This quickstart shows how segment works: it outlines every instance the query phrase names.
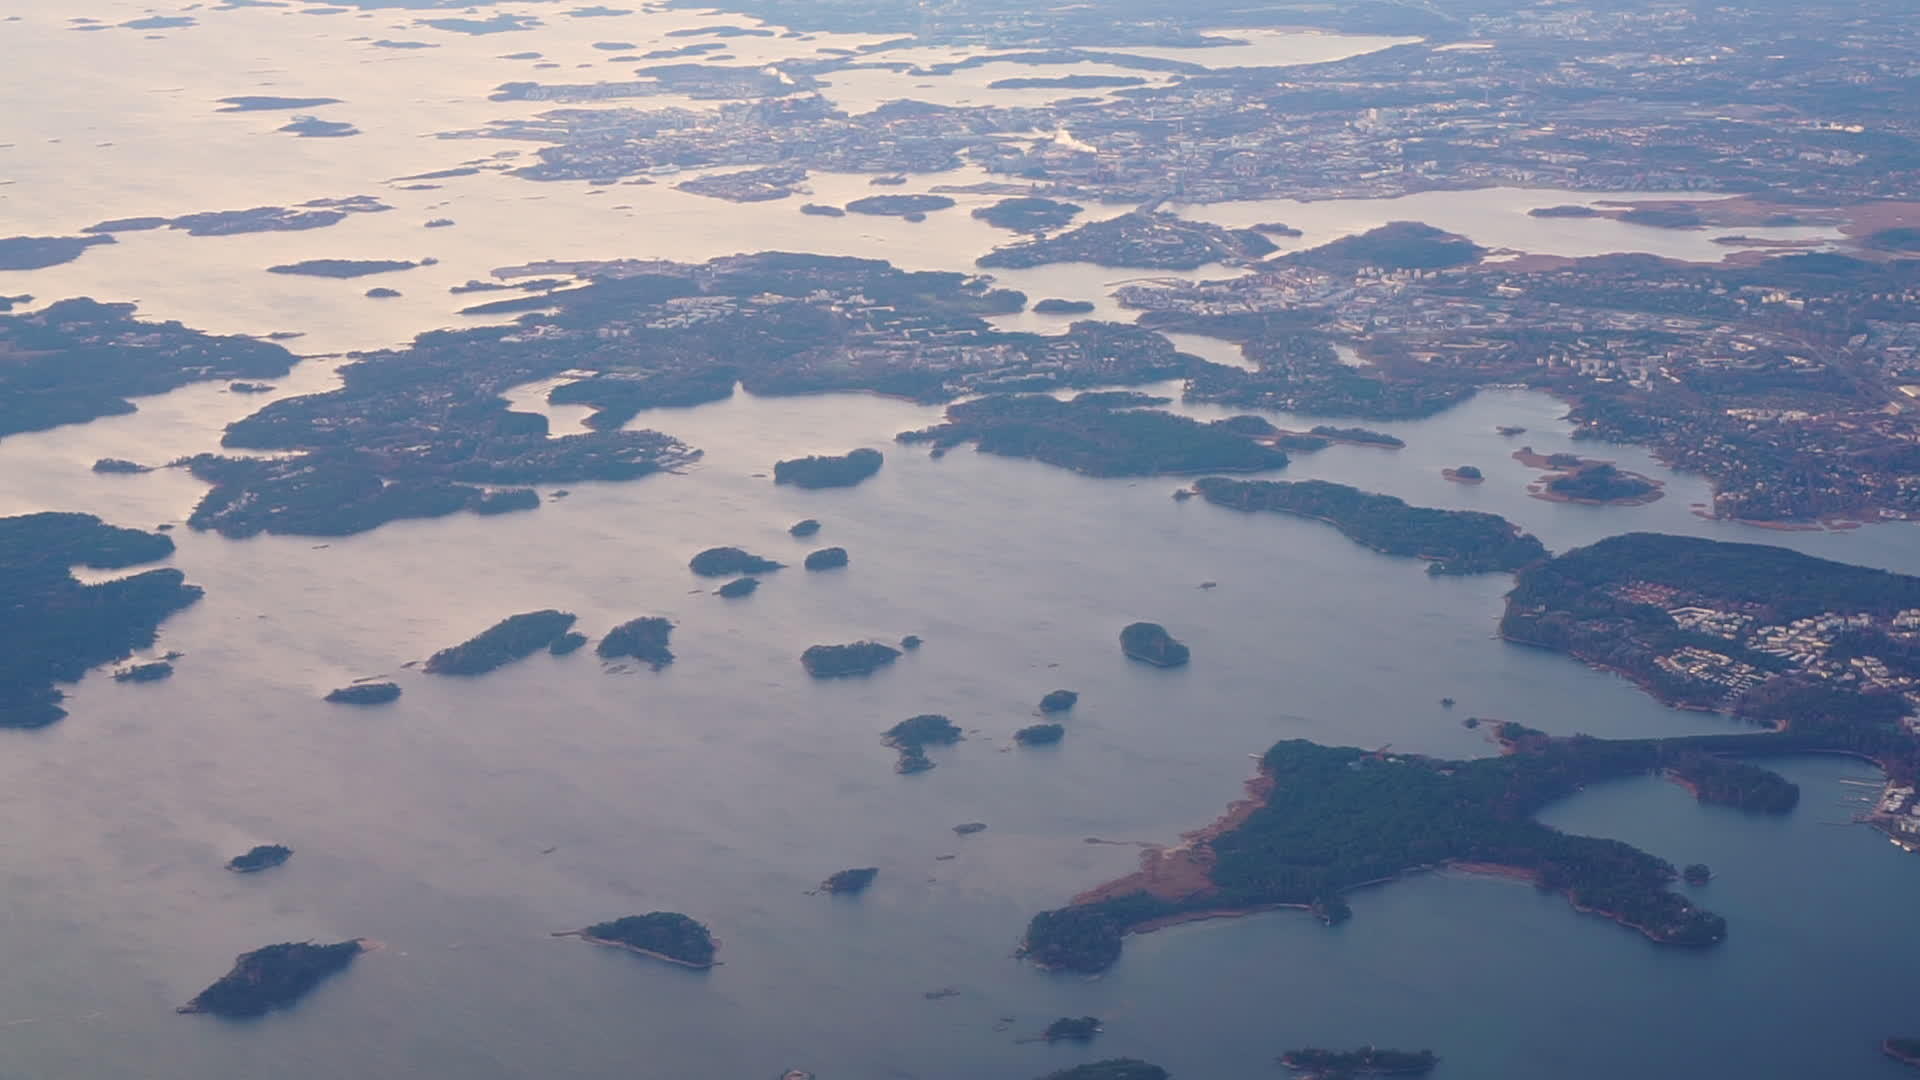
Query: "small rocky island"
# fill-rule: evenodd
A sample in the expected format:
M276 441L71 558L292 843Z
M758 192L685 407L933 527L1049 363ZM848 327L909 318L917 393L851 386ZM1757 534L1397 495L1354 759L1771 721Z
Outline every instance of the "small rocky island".
M622 624L609 632L596 648L596 652L604 660L631 658L648 664L657 672L675 660L669 644L674 624L664 617L641 617Z
M282 865L289 859L293 852L291 848L278 844L255 846L244 854L234 857L225 865L228 870L241 873L252 873Z
M718 596L729 599L742 598L750 595L758 589L761 583L759 579L752 577L740 577L722 585L715 591Z
M1014 736L1016 742L1023 746L1037 746L1058 744L1064 738L1065 730L1064 726L1058 723L1049 722L1032 725L1019 729Z
M1366 1047L1350 1051L1337 1051L1318 1048L1303 1048L1287 1051L1278 1059L1282 1065L1301 1074L1303 1080L1349 1080L1364 1075L1423 1075L1431 1071L1439 1061L1431 1050L1411 1051Z
M1478 484L1484 480L1484 474L1477 466L1469 465L1461 465L1454 467L1442 468L1442 475L1447 479L1454 482L1466 484Z
M1883 1041L1881 1047L1884 1054L1906 1065L1920 1068L1920 1038L1890 1037Z
M1062 1017L1051 1022L1041 1037L1048 1043L1065 1040L1084 1042L1089 1041L1103 1029L1099 1018L1088 1016L1080 1017Z
M1065 711L1074 707L1077 703L1079 696L1075 691L1062 689L1051 691L1044 695L1039 704L1039 710L1043 713L1052 713Z
M177 1011L181 1013L207 1013L229 1018L249 1018L263 1015L271 1009L288 1007L329 976L345 969L365 948L363 941L353 940L324 946L310 942L273 944L237 957L234 968Z
M901 650L876 642L865 641L847 644L810 646L802 655L801 662L810 675L816 678L825 678L867 674L892 663L901 655Z
M577 931L563 932L553 936L575 936L593 943L617 947L686 967L705 969L714 967L717 945L706 926L683 914L674 912L653 912L645 915L629 916L593 925Z
M333 690L325 696L324 700L329 703L368 706L391 703L402 695L401 686L389 681L380 681L355 684Z
M1162 625L1149 622L1135 622L1122 629L1120 636L1121 649L1129 658L1161 667L1177 667L1189 662L1190 654L1188 647L1172 637Z
M124 683L145 683L161 681L171 677L174 672L174 667L170 662L162 660L136 664L118 669L113 672L114 681Z
M879 872L878 867L867 867L841 870L828 877L820 886L820 891L835 895L853 895L862 892L872 884Z
M934 768L934 763L926 756L925 747L932 745L944 746L954 744L962 738L962 731L946 717L938 714L921 714L900 722L883 734L883 742L898 751L899 757L895 771L904 775L924 772Z
M1171 1080L1171 1075L1165 1069L1142 1060L1129 1058L1117 1058L1079 1065L1048 1074L1040 1080Z
M469 676L484 674L548 648L571 628L576 619L574 614L549 609L511 616L466 642L437 652L426 663L423 670L430 674Z
M424 264L411 261L388 260L313 259L287 264L281 264L268 267L268 272L277 274L327 277L345 279L411 269Z
M849 557L845 548L836 546L818 550L807 555L804 561L805 570L818 571L843 568L849 564Z
M731 546L710 548L699 553L690 560L689 566L693 573L706 577L730 577L770 572L782 568L783 564L749 553L742 549Z
M810 537L818 533L823 525L817 519L803 519L789 527L788 533L797 538L805 538Z
M854 486L878 472L885 458L880 451L862 447L841 456L821 455L777 462L774 469L775 483L809 489Z

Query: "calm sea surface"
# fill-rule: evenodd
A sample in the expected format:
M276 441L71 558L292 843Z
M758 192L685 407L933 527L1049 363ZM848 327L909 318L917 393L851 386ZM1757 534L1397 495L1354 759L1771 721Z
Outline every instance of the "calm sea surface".
M1443 872L1364 892L1337 931L1286 912L1138 936L1103 979L1045 976L1009 956L1030 914L1133 867L1136 842L1166 842L1217 817L1273 740L1292 737L1451 756L1489 753L1468 714L1613 737L1734 730L1728 720L1662 708L1622 680L1492 637L1508 578L1435 579L1313 523L1171 501L1175 480L1091 480L1027 461L893 449L893 434L936 422L940 410L863 396L756 398L641 416L707 452L685 475L581 486L530 514L401 523L353 538L228 540L179 529L174 560L208 596L164 627L161 647L184 652L172 681L128 687L94 674L72 690L67 722L1 738L0 1078L111 1080L574 1077L761 1078L801 1065L829 1080L1022 1080L1093 1056L1142 1055L1191 1080L1274 1076L1273 1055L1297 1043L1432 1046L1447 1076L1493 1080L1901 1075L1875 1044L1919 1025L1908 999L1920 863L1846 821L1872 770L1828 759L1786 765L1806 796L1793 816L1764 820L1699 805L1653 779L1601 786L1551 809L1549 823L1716 868L1699 898L1731 920L1727 945L1705 953L1665 950L1521 885ZM534 75L502 54L538 49L569 66L540 76L588 81L598 39L660 48L669 29L738 20L653 14L576 20L545 4L541 30L476 37L412 28L409 13L306 15L295 9L202 10L190 30L71 32L75 14L120 23L144 8L11 3L0 26L0 100L40 105L0 119L0 235L66 233L98 220L376 193L400 208L309 233L220 238L138 233L60 268L0 276L0 293L141 300L144 313L225 332L306 331L312 353L387 345L459 319L445 287L530 258L706 257L769 247L886 257L912 267L959 269L1006 237L954 209L924 223L805 219L788 203L741 207L654 187L543 186L489 173L410 193L383 181L527 145L430 137L532 110L483 100L494 83ZM1510 517L1559 550L1635 528L1785 544L1816 554L1920 574L1913 527L1775 534L1698 519L1708 487L1629 448L1574 444L1551 398L1492 391L1433 420L1391 425L1406 451L1334 446L1284 472ZM203 487L179 471L110 478L87 469L101 455L157 461L216 447L220 427L260 406L209 384L142 401L139 414L0 441L0 513L81 509L133 527L183 521ZM1296 223L1308 244L1409 217L1498 245L1569 254L1633 249L1700 258L1700 237L1602 222L1536 222L1524 209L1603 195L1478 192L1406 200L1186 208L1196 218ZM518 610L575 610L589 634L642 614L673 618L678 662L658 674L541 655L478 680L429 679L403 667ZM360 937L384 944L290 1012L241 1025L171 1012L245 951L272 941ZM1517 445L1598 455L1667 480L1667 498L1639 509L1558 505L1527 498ZM547 935L655 908L688 912L715 929L724 965L700 974ZM214 114L211 99L240 93L326 94L365 136L309 141L272 133L280 114ZM807 644L910 634L927 645L873 678L816 683L796 663ZM883 472L849 492L776 489L766 475L777 458L886 446ZM440 265L376 280L408 294L384 305L360 298L368 283L267 276L263 266L304 257L420 257ZM878 733L919 712L944 712L969 731L929 775L898 777ZM685 570L689 555L723 543L791 562L750 599L724 602ZM1150 671L1120 658L1116 630L1136 618L1163 622L1195 650L1190 668ZM1005 276L1028 293L1100 300L1131 272L1070 265ZM1044 691L1081 691L1058 748L1012 747ZM1251 46L1297 62L1379 47L1326 35L1256 35ZM396 706L360 712L322 704L326 690L379 674L405 686ZM1092 1048L1023 1043L1055 1016L1089 1013L1109 1026ZM228 856L268 841L298 850L286 867L253 877L220 870ZM805 895L831 871L866 864L882 875L857 901ZM316 357L279 382L281 395L329 389L337 358ZM740 39L743 59L865 40ZM827 543L849 548L847 570L809 575L798 559ZM815 176L815 199L841 202L868 190L865 177ZM548 409L538 385L511 396L574 431L583 410ZM1446 483L1439 468L1471 462L1488 473L1477 488ZM441 47L397 52L353 40L399 35ZM1232 346L1181 337L1182 348L1238 363ZM784 532L803 516L826 523L814 542ZM915 177L913 191L981 176Z

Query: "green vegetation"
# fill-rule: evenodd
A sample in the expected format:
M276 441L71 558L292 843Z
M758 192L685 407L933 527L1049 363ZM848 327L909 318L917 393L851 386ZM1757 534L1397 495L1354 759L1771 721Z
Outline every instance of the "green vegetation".
M1114 399L1096 396L1065 402L1046 395L997 395L957 404L947 410L945 424L896 436L903 443L928 442L939 450L973 440L984 453L1035 459L1092 476L1120 476L1220 471L1237 472L1282 468L1288 463L1287 454L1234 431L1163 411L1114 408Z
M548 609L508 617L466 642L437 652L426 662L423 670L430 674L470 676L483 674L547 648L569 630L577 618L574 614Z
M1171 1075L1163 1068L1138 1059L1112 1059L1076 1066L1051 1073L1040 1080L1171 1080Z
M1398 449L1406 446L1405 442L1397 437L1369 429L1357 427L1338 427L1330 425L1317 425L1310 429L1310 434L1325 439Z
M1533 819L1545 805L1602 780L1697 767L1697 758L1802 753L1836 746L1830 739L1775 734L1699 736L1660 740L1599 740L1588 737L1550 738L1514 723L1498 729L1509 753L1495 758L1455 761L1322 746L1301 740L1280 741L1262 759L1264 799L1246 818L1206 842L1213 858L1204 883L1175 894L1149 877L1123 879L1099 890L1102 899L1041 913L1029 925L1024 952L1043 966L1083 972L1102 971L1119 958L1124 932L1143 923L1193 912L1288 906L1309 908L1331 923L1349 914L1340 895L1358 886L1451 862L1492 865L1521 872L1578 907L1631 927L1660 944L1705 946L1725 939L1725 920L1695 906L1669 888L1677 875L1672 864L1618 841L1564 834ZM1776 792L1787 782L1769 773L1770 780L1726 791L1701 789L1702 800L1745 799L1749 790Z
M1069 710L1077 703L1079 696L1074 690L1053 690L1043 696L1039 704L1039 710L1043 713L1053 713Z
M783 564L754 555L736 547L717 547L705 550L694 556L689 565L694 574L708 577L733 576L763 573L781 569Z
M1395 497L1363 492L1348 486L1321 481L1241 481L1209 477L1196 482L1195 489L1211 503L1244 511L1275 511L1327 522L1356 542L1381 553L1430 559L1429 574L1462 574L1515 570L1548 556L1539 540L1496 514L1414 507Z
M369 682L339 688L327 694L324 700L331 703L368 706L389 703L398 699L402 692L401 687L392 682Z
M288 1007L329 976L345 969L365 948L358 940L320 946L311 942L274 944L237 957L234 968L177 1011L184 1013L207 1013L230 1018L258 1017L272 1009Z
M900 650L876 642L867 641L840 645L813 645L802 654L801 661L809 674L817 678L837 677L866 674L895 661L901 654Z
M1120 635L1122 651L1130 658L1160 667L1178 667L1186 664L1190 658L1190 651L1187 646L1175 639L1159 624L1147 622L1135 622L1123 628Z
M861 447L841 456L814 456L777 462L774 469L775 483L810 489L853 486L878 472L885 459L880 451Z
M845 548L836 546L817 550L807 555L804 561L805 570L818 571L843 568L849 564L849 557Z
M820 887L822 891L837 895L857 894L867 889L876 878L879 872L877 866L842 870L834 873L824 881Z
M204 379L255 379L285 375L294 367L294 355L274 344L240 336L217 336L187 329L178 323L146 323L133 318L133 304L99 304L93 300L62 300L32 314L0 316L0 355L9 358L0 368L0 438L28 430L44 430L135 411L130 398L161 394ZM109 235L72 243L109 242ZM7 259L0 239L0 264ZM138 348L127 347L128 340L139 340Z
M653 912L645 915L629 916L590 926L579 932L581 936L598 943L615 945L691 967L702 968L712 967L717 948L707 927L683 914L671 912Z
M898 723L883 734L883 743L899 751L896 773L912 774L930 770L935 766L925 753L925 747L952 745L963 738L962 731L945 716L936 714L921 714Z
M1584 463L1572 471L1548 480L1546 487L1551 494L1564 498L1599 503L1645 499L1659 490L1659 485L1639 475L1622 471L1607 462Z
M291 848L281 845L259 845L232 859L226 865L227 869L241 873L254 872L278 866L286 862L293 852Z
M1728 806L1749 811L1777 814L1790 813L1798 804L1801 793L1798 786L1770 770L1745 762L1704 754L1681 755L1668 766L1671 775L1695 792L1701 802Z
M0 727L40 728L65 716L56 682L77 682L91 667L123 660L155 643L158 627L167 617L199 600L203 590L186 582L180 570L156 569L87 586L76 579L68 567L79 564L96 569L120 569L171 555L174 543L165 536L109 526L87 514L41 513L0 519L0 597L5 597L6 617L0 620Z
M1351 273L1370 267L1386 270L1432 270L1465 265L1478 261L1486 251L1468 239L1421 223L1400 221L1389 223L1359 235L1344 237L1319 247L1287 255L1280 260L1338 273Z
M1024 746L1036 746L1057 744L1064 738L1065 730L1063 725L1056 723L1042 723L1028 726L1017 731L1014 736L1016 742Z
M664 617L640 617L617 626L606 635L595 650L602 659L612 660L630 658L648 663L656 672L674 661L674 655L669 646L674 624Z
M1425 1075L1438 1064L1438 1058L1431 1050L1405 1051L1367 1047L1350 1051L1337 1051L1318 1048L1301 1048L1288 1051L1280 1057L1280 1062L1288 1068L1304 1074L1305 1080L1346 1080L1363 1075Z
M978 208L972 211L972 216L994 226L1020 232L1042 232L1064 227L1085 209L1077 204L1040 197L1015 197L1002 200L990 206Z

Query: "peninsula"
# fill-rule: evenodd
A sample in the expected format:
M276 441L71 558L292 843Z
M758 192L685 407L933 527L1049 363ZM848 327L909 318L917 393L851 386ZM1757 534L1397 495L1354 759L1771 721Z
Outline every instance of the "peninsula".
M0 621L0 727L39 728L66 716L57 682L78 682L90 668L123 660L154 645L161 622L203 596L177 569L159 568L85 585L69 569L77 564L98 570L117 570L170 557L175 547L167 536L111 526L88 514L40 513L0 518L0 592L7 597L8 616Z
M1500 516L1488 513L1412 507L1397 497L1367 493L1348 486L1322 481L1244 481L1206 477L1193 486L1210 503L1247 512L1272 511L1327 522L1357 543L1384 554L1428 559L1430 574L1466 574L1515 570L1548 556L1539 540Z

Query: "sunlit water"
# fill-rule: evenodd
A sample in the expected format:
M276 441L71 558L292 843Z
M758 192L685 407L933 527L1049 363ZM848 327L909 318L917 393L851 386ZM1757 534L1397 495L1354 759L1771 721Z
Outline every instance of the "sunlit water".
M1242 1080L1295 1043L1432 1045L1455 1077L1897 1076L1873 1046L1911 1021L1902 1001L1916 863L1846 820L1860 766L1823 760L1790 765L1807 798L1782 821L1706 809L1653 780L1600 787L1553 809L1548 820L1717 868L1701 899L1732 919L1732 939L1713 952L1673 952L1512 883L1441 873L1362 893L1337 932L1292 913L1200 924L1133 939L1121 964L1099 981L1045 976L1009 957L1028 915L1131 867L1135 850L1084 840L1167 841L1219 814L1269 743L1284 736L1463 757L1490 751L1467 715L1608 736L1729 730L1727 720L1661 708L1622 680L1492 637L1507 578L1435 579L1313 523L1170 500L1171 479L1097 480L961 449L938 461L890 442L941 410L858 395L755 399L641 415L707 453L684 474L556 492L533 514L398 523L355 538L226 540L180 528L174 560L208 596L165 626L161 648L184 652L172 681L126 687L95 673L73 689L67 722L0 740L4 811L0 1076L159 1080L254 1077L764 1077L801 1064L829 1079L1026 1077L1094 1056L1149 1056L1188 1080ZM586 62L592 40L657 42L689 16L569 19L547 4L545 28L376 57L346 39L397 34L413 16L208 11L191 31L72 33L43 8L0 32L32 36L24 65L0 69L7 100L47 101L46 112L0 116L1 233L62 233L100 219L377 192L400 208L310 233L221 238L136 233L62 268L0 277L0 292L142 300L147 312L226 332L305 331L313 353L388 344L460 319L446 286L533 258L710 257L768 246L888 258L908 267L959 269L1008 236L969 217L978 196L925 221L802 218L790 202L740 207L655 186L598 189L484 174L409 193L381 181L520 146L421 138L520 109L482 101L524 48ZM1694 517L1708 489L1633 449L1575 444L1550 397L1498 390L1425 422L1387 424L1407 450L1339 446L1298 458L1281 476L1329 478L1421 503L1501 512L1560 550L1632 528L1780 543L1826 556L1920 573L1911 527L1771 534ZM263 403L208 384L141 401L138 414L0 441L0 513L73 508L139 527L182 521L204 488L181 471L99 477L87 469L101 455L155 462L216 447L220 427ZM1697 251L1692 234L1530 218L1510 192L1382 202L1184 209L1235 225L1280 218L1309 231L1301 245L1408 216L1530 251ZM473 681L426 677L404 666L513 612L552 606L577 612L590 634L643 613L675 619L677 663L662 672L605 671L591 653L535 658ZM288 1014L236 1025L171 1012L245 950L272 941L356 936L385 943ZM1603 456L1667 481L1667 498L1642 508L1591 508L1530 499L1517 445ZM721 968L698 974L546 935L656 907L695 914L722 939ZM341 141L267 135L277 114L210 114L207 99L248 92L329 93L369 133ZM816 683L796 663L807 644L910 634L928 644L872 678ZM802 493L766 478L780 457L885 446L887 467L854 490ZM724 602L685 570L691 553L733 543L790 563L750 599ZM898 777L879 731L930 710L970 730L929 775ZM305 257L418 257L440 265L351 283L267 275L262 266ZM1133 619L1161 621L1195 650L1189 669L1149 671L1120 658L1114 634ZM1096 300L1139 272L1069 265L1000 276L1030 293ZM1062 686L1083 694L1058 748L1012 748L1041 693ZM368 712L323 704L325 691L372 674L402 682L401 702ZM1055 1016L1088 1012L1109 1022L1093 1048L1020 1043ZM857 901L804 895L830 871L863 864L883 873ZM264 841L297 849L287 867L243 878L219 864ZM282 396L334 386L333 360L308 360L278 384ZM815 176L813 199L842 202L870 190L864 177ZM852 552L846 571L807 574L799 558L829 543ZM510 396L573 431L583 410L546 407L542 384ZM205 58L222 41L263 65L244 77ZM1243 364L1234 346L1181 335L1181 348ZM1487 482L1465 488L1438 470L1479 464ZM814 542L785 534L803 516L826 522ZM1068 321L1022 314L1004 326L1056 330ZM371 283L401 288L401 301L363 300ZM916 177L910 191L980 176Z

